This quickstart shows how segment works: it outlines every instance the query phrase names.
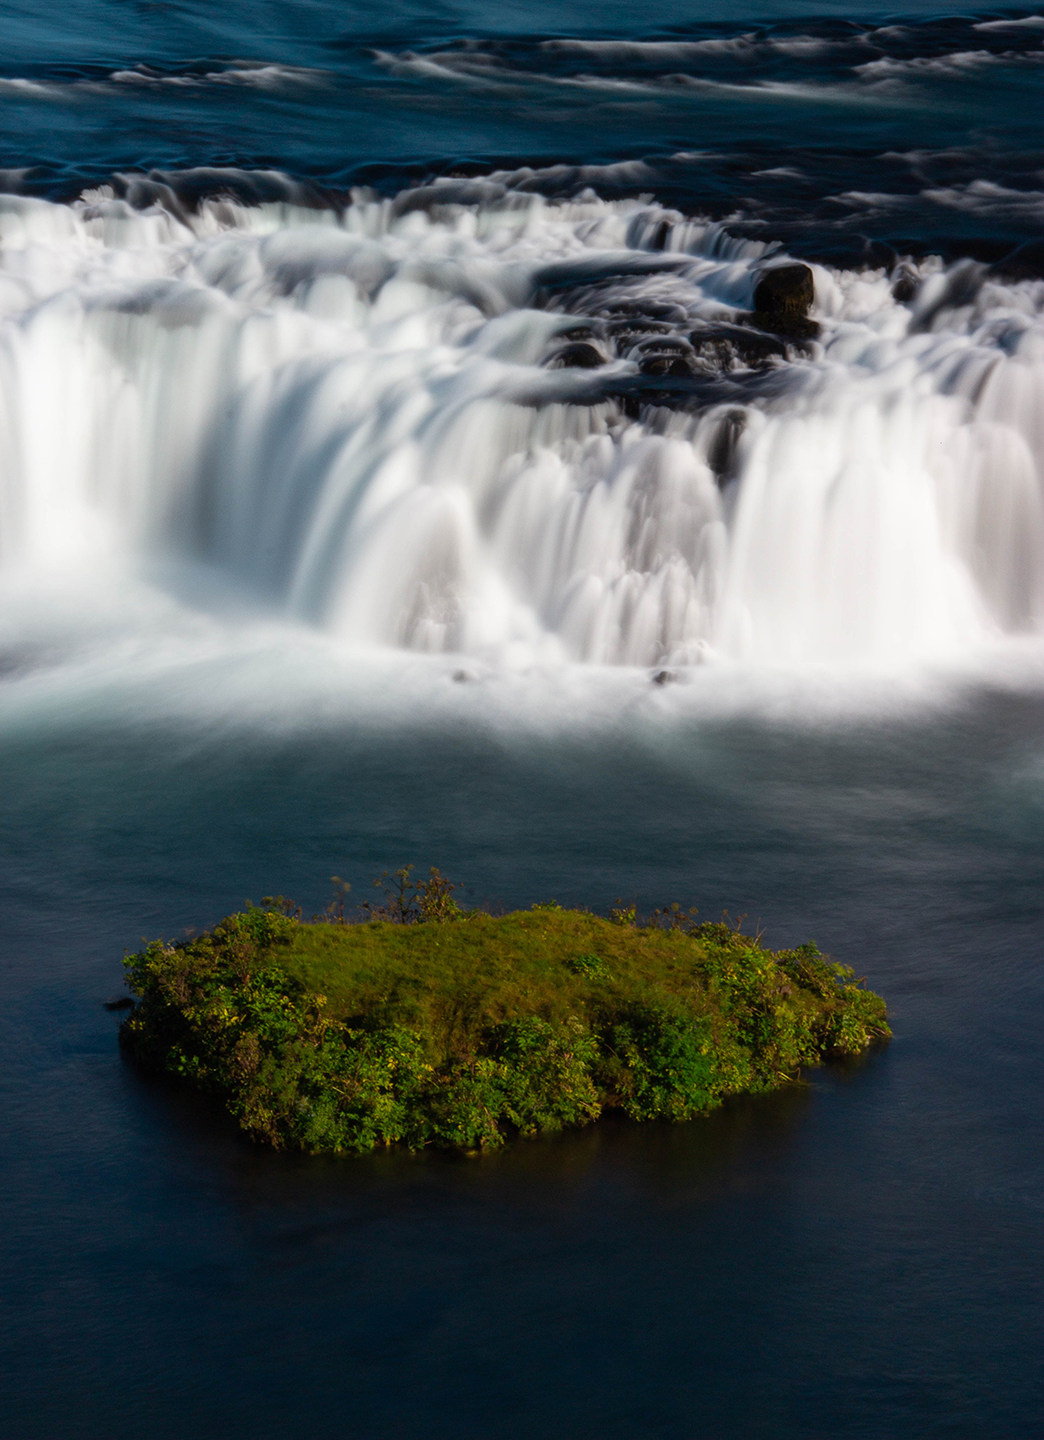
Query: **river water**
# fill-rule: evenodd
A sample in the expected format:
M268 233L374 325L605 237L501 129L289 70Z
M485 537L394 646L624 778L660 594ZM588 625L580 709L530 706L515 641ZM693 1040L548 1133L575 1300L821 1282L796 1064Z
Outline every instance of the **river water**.
M71 3L58 14L19 0L0 15L0 876L3 893L3 1430L18 1440L126 1436L563 1437L1012 1437L1039 1433L1044 1255L1042 888L1044 865L1044 172L1040 170L1044 16L1010 9L954 14L931 2L888 16L851 5L607 5L357 5ZM142 1082L115 1047L121 954L144 936L179 934L273 891L318 910L336 871L361 899L381 870L412 861L461 879L473 904L681 902L744 916L779 945L813 937L889 998L895 1037L886 1050L679 1128L603 1124L473 1162L403 1155L339 1163L255 1152L203 1103ZM783 336L748 321L761 274L792 259L813 267L815 327Z

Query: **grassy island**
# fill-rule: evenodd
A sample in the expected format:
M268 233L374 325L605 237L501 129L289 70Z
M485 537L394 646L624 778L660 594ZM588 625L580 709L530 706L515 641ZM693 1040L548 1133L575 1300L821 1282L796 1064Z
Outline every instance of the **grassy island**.
M683 1120L712 1109L727 1095L769 1091L796 1078L801 1067L856 1053L889 1033L884 1002L811 944L773 953L728 923L699 923L674 907L641 923L630 909L607 918L550 904L501 916L457 909L442 878L433 874L404 904L369 908L371 918L348 924L336 909L308 924L279 899L230 915L206 935L171 944L155 941L125 961L128 985L138 1002L120 1030L125 1049L141 1065L216 1093L247 1134L272 1146L316 1152L363 1153L384 1145L489 1150L511 1137L587 1124L612 1106L636 1120Z

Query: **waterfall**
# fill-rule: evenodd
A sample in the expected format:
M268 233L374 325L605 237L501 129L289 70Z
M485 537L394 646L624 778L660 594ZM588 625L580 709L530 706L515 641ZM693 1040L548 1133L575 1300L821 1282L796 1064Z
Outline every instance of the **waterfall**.
M814 265L818 335L752 361L740 331L761 268L782 256L645 201L547 201L530 194L485 199L450 181L388 201L360 192L343 209L211 199L190 213L153 186L137 209L106 186L69 205L0 196L0 570L9 574L110 566L114 556L186 557L218 567L278 611L359 644L627 665L687 665L720 655L760 663L931 656L1044 625L1044 282L1005 282L981 266L907 265L904 300L883 271L841 272ZM731 336L698 354L698 336Z

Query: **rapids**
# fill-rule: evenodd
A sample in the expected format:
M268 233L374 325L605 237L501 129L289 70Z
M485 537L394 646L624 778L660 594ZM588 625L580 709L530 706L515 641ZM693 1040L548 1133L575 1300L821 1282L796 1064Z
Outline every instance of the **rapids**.
M390 199L357 189L347 205L321 205L275 174L260 204L220 195L186 206L163 176L125 178L65 204L24 196L0 196L0 566L7 577L90 573L158 557L213 566L275 613L357 644L538 663L566 661L682 667L723 658L761 664L955 657L1007 633L1038 633L1044 621L1044 281L1009 279L975 261L906 260L897 270L814 267L818 337L759 361L732 349L676 380L648 381L642 345L744 320L759 273L783 251L641 199L603 201L591 189L559 202L517 189L510 176L436 182ZM574 368L561 353L579 335L595 339L596 368Z

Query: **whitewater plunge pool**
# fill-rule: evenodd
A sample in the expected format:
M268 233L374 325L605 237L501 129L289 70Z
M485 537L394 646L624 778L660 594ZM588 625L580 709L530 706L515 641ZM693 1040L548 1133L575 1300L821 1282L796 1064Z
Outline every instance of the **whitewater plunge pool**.
M1044 547L1039 150L1040 16L922 12L886 23L837 4L834 19L657 17L522 7L507 18L396 7L383 30L349 6L136 10L83 0L54 28L25 3L0 20L9 51L0 86L0 873L3 937L2 1427L17 1439L216 1436L456 1440L1032 1436L1041 1416L1044 1000L1040 937L1044 828ZM379 872L412 860L466 882L466 902L725 907L780 946L814 937L889 999L894 1041L858 1065L815 1072L806 1084L681 1127L599 1126L470 1162L400 1155L337 1163L252 1149L206 1104L144 1082L115 1047L121 954L147 936L175 936L273 892L319 910L336 872L364 899ZM808 263L816 290L809 330L780 337L750 313L766 265Z

